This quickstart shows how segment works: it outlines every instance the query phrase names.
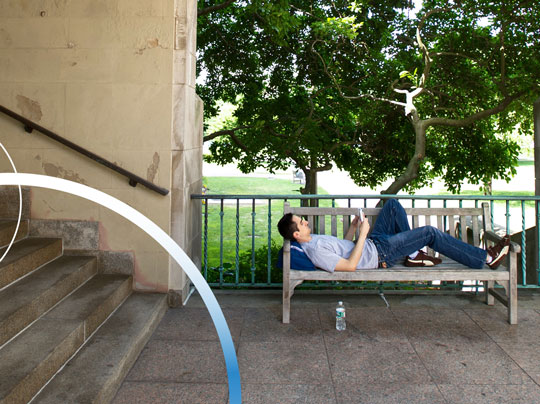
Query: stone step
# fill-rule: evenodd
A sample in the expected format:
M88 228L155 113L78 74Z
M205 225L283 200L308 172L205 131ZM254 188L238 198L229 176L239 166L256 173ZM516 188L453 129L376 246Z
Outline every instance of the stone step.
M34 399L32 403L107 403L111 402L126 375L162 318L167 308L166 295L162 294L154 294L134 293L126 301L106 322L77 354L51 381Z
M17 220L0 219L0 247L7 246L11 241L15 232ZM15 241L17 241L27 236L28 234L28 220L21 220Z
M11 338L72 292L97 273L97 261L96 257L63 256L52 261L23 279L0 292L0 347Z
M54 238L26 238L14 244L5 258L0 264L0 289L3 288L16 280L58 257L62 254L62 239ZM5 247L0 250L0 257L4 254Z
M0 402L11 403L27 403L82 345L89 337L132 291L132 280L131 276L115 275L96 275L3 347L0 352Z

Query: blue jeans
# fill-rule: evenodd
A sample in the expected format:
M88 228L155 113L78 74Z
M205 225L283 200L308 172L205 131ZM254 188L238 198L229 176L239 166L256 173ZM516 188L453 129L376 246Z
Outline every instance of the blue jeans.
M395 200L391 199L385 202L370 236L377 248L380 262L385 262L387 266L391 266L404 257L426 246L464 265L474 268L482 268L486 261L487 254L485 250L478 248L453 237L432 226L425 226L411 230L403 207Z

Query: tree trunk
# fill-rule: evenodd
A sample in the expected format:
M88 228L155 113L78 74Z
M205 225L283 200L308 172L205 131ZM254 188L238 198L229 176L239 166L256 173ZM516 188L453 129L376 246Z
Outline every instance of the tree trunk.
M394 181L387 189L381 192L381 194L396 194L405 186L410 182L417 178L421 161L425 157L426 135L426 126L424 125L424 121L419 120L417 116L413 116L411 120L415 133L415 149L414 154L410 160L404 172L397 178Z
M300 190L302 194L306 195L310 194L314 195L317 194L317 175L318 171L315 169L308 169L304 171L306 181L304 187ZM307 206L318 207L318 200L314 199L307 200L302 200L301 206Z
M489 180L483 184L483 187L484 195L492 195L492 180Z

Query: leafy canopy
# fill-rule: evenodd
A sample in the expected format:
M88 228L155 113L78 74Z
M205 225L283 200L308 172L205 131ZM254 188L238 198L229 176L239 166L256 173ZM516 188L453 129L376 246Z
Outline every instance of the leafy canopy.
M509 178L517 159L518 145L508 137L515 129L527 134L531 129L531 103L539 95L540 69L540 7L533 1L460 1L458 6L438 0L425 1L416 17L407 9L408 1L284 1L255 0L234 2L222 10L198 17L199 70L205 72L197 91L205 102L205 118L216 116L218 100L237 104L233 119L225 121L222 129L204 137L212 141L208 160L223 164L236 161L242 171L249 172L261 166L271 171L295 165L305 171L308 182L304 192L316 192L316 172L331 168L331 162L346 170L357 183L375 188L388 179L403 179L395 188L412 190L441 177L451 190L458 191L464 179L480 184L496 177ZM411 93L421 89L409 105L405 106L405 92ZM199 0L199 8L212 6L214 2Z

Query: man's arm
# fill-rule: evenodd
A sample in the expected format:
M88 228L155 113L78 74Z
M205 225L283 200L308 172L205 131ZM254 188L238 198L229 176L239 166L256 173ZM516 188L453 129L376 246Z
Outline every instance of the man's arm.
M370 229L369 220L363 220L360 224L359 228L360 230L359 237L353 250L349 258L341 258L338 262L335 268L335 271L355 271L362 254L365 242ZM356 225L350 227L354 230L352 230L353 234L355 233ZM347 237L351 231L350 228ZM358 219L356 217L353 222Z
M359 226L360 223L358 215L357 217L356 215L352 221L347 233L344 238L346 240L352 241L355 235L356 231Z

